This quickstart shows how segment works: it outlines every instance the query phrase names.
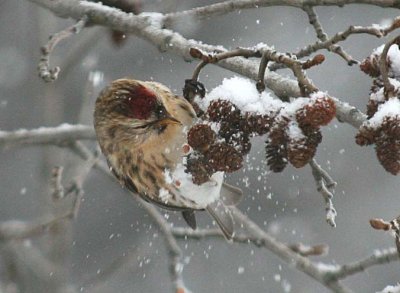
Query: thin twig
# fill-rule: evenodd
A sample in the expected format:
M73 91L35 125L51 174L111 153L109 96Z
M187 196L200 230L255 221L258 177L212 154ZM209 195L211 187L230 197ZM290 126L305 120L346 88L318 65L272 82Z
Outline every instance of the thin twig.
M334 273L334 276L338 279L343 279L357 273L365 271L368 268L377 265L385 264L391 262L399 260L399 256L396 248L390 248L381 251L377 251L372 255L364 259L351 263L339 266Z
M60 71L60 67L56 67L50 70L49 62L50 56L53 51L55 47L60 41L80 32L84 28L88 21L88 17L84 15L78 22L71 26L61 31L50 36L49 40L46 45L41 48L42 55L39 62L38 66L38 70L39 76L46 82L52 82L56 80Z
M51 184L50 184L52 188L52 198L57 200L63 198L64 196L64 190L63 186L61 182L62 179L63 167L59 166L58 167L54 167L52 171L52 177Z
M332 227L336 227L335 218L337 214L332 201L334 188L336 185L336 183L324 169L319 165L315 159L312 159L309 164L312 169L312 173L316 183L318 192L320 192L324 199L326 204L326 220Z
M394 96L394 86L390 83L388 73L388 68L387 55L391 46L395 44L400 46L400 36L397 36L386 43L381 54L379 62L379 68L384 86L384 94L387 99Z
M250 48L238 48L234 50L228 51L220 51L213 53L208 53L196 48L190 48L190 55L194 58L203 60L196 67L192 76L192 80L197 81L200 71L209 63L213 64L217 63L222 60L240 56L245 58L256 57L261 57L260 51Z
M264 91L266 87L265 84L265 72L267 68L269 60L267 57L267 54L262 54L262 56L260 62L257 80L256 83L256 87L259 92L260 93Z
M307 14L310 24L313 26L318 38L322 41L326 41L328 40L328 36L323 29L321 24L315 11L313 7L307 5L303 7L303 9ZM354 59L347 53L343 50L343 48L337 45L332 45L327 48L328 50L333 52L339 55L340 56L351 66L351 65L359 63L358 61Z
M285 54L276 51L268 47L266 47L261 49L261 50L267 59L286 66L286 67L290 68L297 79L300 90L302 96L306 96L309 94L318 90L312 83L310 79L307 78L303 70L302 66L302 62L299 61Z
M208 19L212 17L226 14L235 11L239 11L245 9L257 9L262 7L279 6L289 6L302 9L306 6L341 6L348 4L365 4L374 5L382 7L393 7L398 8L399 4L392 0L323 0L325 1L317 0L257 0L231 0L219 3L198 7L185 11L170 13L165 15L165 25L169 26L180 19L188 17L192 20L193 19L197 20Z

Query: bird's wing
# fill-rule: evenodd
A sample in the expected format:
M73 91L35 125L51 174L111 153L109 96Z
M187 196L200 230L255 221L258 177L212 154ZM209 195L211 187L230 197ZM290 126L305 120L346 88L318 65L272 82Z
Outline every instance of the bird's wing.
M206 209L216 222L222 231L227 240L231 240L233 236L234 230L234 226L233 219L230 208L226 206L225 206L223 202L221 200L217 200L206 207Z
M220 193L220 197L223 203L228 206L236 206L241 200L243 196L243 193L241 189L233 186L226 183L222 183L222 185Z

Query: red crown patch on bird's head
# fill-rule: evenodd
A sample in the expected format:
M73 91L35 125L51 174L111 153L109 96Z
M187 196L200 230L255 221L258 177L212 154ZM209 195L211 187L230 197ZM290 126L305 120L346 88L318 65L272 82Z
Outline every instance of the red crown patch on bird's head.
M142 85L137 85L126 90L130 93L126 97L126 105L128 106L130 114L131 114L132 118L143 120L148 119L155 110L157 106L157 97L155 93L149 89Z

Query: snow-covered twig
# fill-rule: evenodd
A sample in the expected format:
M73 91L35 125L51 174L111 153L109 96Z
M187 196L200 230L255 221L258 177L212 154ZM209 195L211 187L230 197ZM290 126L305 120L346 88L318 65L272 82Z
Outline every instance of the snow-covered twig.
M195 47L208 52L221 51L227 51L219 46L213 46L186 39L179 34L170 30L162 29L162 18L159 14L155 15L153 21L151 15L141 16L130 15L118 10L100 4L74 0L69 1L29 0L46 8L63 17L71 17L75 19L79 19L85 15L90 15L91 22L101 25L111 27L117 30L133 33L147 40L158 47L176 54L189 61L192 58L189 53L191 48ZM273 72L268 72L265 77L265 84L270 89L281 99L286 100L290 97L296 97L301 96L297 81L285 78ZM252 60L248 60L244 58L238 57L220 61L216 65L257 81L259 68L259 64ZM337 116L340 121L348 123L358 128L367 117L362 112L351 106L336 99ZM395 5L392 3L382 3L382 1L366 1L366 3L380 5L384 7L390 7ZM282 2L277 0L277 4Z
M39 76L46 82L52 82L56 80L60 71L60 67L56 67L52 69L49 68L49 63L50 55L54 49L57 44L62 40L80 32L85 25L86 25L88 20L87 16L83 16L77 23L61 31L50 36L49 40L46 45L41 48L42 55L39 62L38 67L38 72Z
M336 227L335 218L337 214L332 201L334 188L336 185L336 183L326 171L319 165L314 158L309 164L312 169L312 173L316 183L318 192L320 192L324 199L326 204L326 220L332 227Z
M56 127L42 127L30 130L23 129L12 131L0 131L0 148L9 146L13 146L31 144L35 145L44 144L63 145L78 140L90 140L95 139L95 133L93 127L84 125L78 125L62 124Z

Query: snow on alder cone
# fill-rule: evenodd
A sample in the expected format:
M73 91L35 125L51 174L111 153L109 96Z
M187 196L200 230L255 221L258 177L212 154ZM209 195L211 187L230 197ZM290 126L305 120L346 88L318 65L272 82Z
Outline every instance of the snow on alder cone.
M356 143L362 146L374 144L378 160L383 165L384 169L394 175L400 174L400 82L397 78L400 73L400 52L398 46L392 45L388 52L386 63L388 68L389 82L394 88L392 96L386 95L383 81L380 75L379 64L379 60L383 49L383 45L372 52L372 55L366 58L360 66L364 72L375 78L371 90L367 110L368 120L361 125L356 136Z
M319 127L326 125L335 117L336 111L334 101L324 93L320 92L313 93L308 97L297 98L291 103L282 102L266 93L259 94L251 81L235 77L224 81L222 85L213 90L205 97L194 101L203 111L201 123L194 126L188 131L188 142L195 152L190 154L186 165L186 172L192 174L194 183L201 184L207 181L212 174L218 171L233 172L241 168L243 163L243 156L249 153L251 147L250 138L267 134L266 149L267 164L273 172L282 172L288 162L297 168L301 168L312 160L322 137Z

